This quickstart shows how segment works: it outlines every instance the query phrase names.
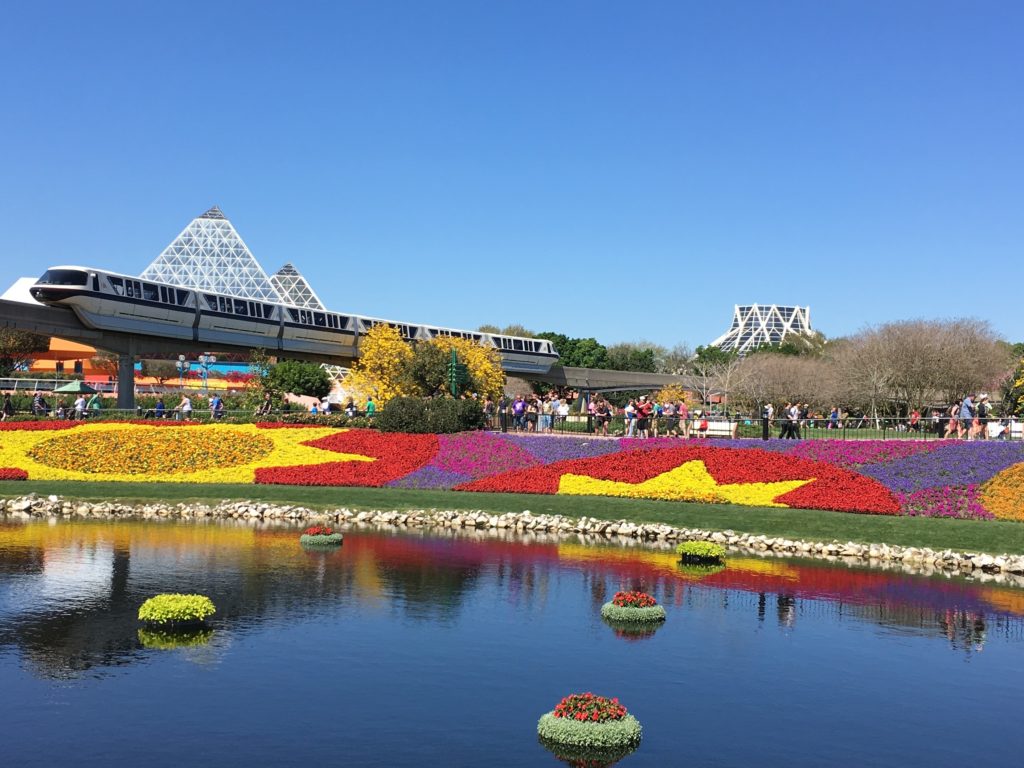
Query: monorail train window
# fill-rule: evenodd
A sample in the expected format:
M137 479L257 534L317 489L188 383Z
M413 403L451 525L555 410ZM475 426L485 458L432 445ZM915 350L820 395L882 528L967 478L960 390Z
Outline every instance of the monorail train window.
M130 298L134 298L135 294L134 289L134 281L128 280L125 285L126 285L126 296Z
M107 280L115 294L119 296L123 296L125 292L124 287L124 282L121 278L111 277L107 276Z
M217 297L209 294L204 294L204 297L210 309L216 311L218 308Z
M297 309L288 308L287 310L292 322L299 323L299 313Z
M513 349L519 351L523 351L523 344L522 340L518 339L513 339Z
M189 292L185 290L176 290L177 298L177 305L186 306Z
M234 299L234 313L237 315L246 316L248 315L247 302L239 299Z
M150 284L142 284L143 291L142 293L144 300L156 302L159 301L159 293L156 285Z
M321 327L326 327L326 317L325 313L321 312L313 312L314 322L315 325Z
M160 301L164 303L168 303L168 292L165 286L160 286L159 290L160 296Z
M65 270L58 269L54 270L47 270L38 282L54 285L85 286L88 284L88 277L86 272L78 270Z

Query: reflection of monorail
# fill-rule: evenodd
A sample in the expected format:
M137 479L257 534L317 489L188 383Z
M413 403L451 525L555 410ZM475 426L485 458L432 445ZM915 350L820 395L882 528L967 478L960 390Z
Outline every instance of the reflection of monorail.
M339 345L352 347L372 327L383 322L398 329L406 340L423 341L444 335L465 338L499 349L505 369L518 372L546 372L558 357L549 341L396 322L206 292L83 267L63 266L48 269L30 290L33 297L41 303L70 307L89 328L184 339L209 345L226 344L297 353L339 355Z

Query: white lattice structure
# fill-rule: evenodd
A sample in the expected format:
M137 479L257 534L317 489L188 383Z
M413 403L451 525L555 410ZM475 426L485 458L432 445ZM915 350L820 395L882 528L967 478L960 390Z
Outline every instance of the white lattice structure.
M279 271L270 277L270 282L284 302L299 307L317 309L325 309L324 305L302 274L290 263L286 263Z
M231 224L218 207L214 207L192 221L140 276L144 279L152 279L195 289L227 294L241 298L280 301L277 290Z
M790 334L807 334L812 332L809 317L810 307L801 307L751 304L753 305L735 306L732 324L727 332L712 342L710 346L715 346L727 351L734 351L742 355L761 346L779 344Z

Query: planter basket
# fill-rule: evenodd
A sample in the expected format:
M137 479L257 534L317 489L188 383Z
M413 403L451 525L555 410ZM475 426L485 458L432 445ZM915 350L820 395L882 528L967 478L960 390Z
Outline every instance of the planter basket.
M318 534L314 535L304 534L300 535L300 545L307 547L333 547L340 546L343 541L343 535L336 532L328 535Z

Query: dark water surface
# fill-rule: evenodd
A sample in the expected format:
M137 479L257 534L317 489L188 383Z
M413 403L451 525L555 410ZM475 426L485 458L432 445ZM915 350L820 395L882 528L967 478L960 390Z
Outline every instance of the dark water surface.
M422 534L348 533L343 548L331 553L307 553L297 545L297 531L216 524L0 522L0 766L214 765L219 766L539 766L560 764L535 741L536 719L567 693L588 690L620 698L645 726L642 747L619 764L626 766L951 766L979 762L1018 765L1024 740L1016 723L1024 680L1024 591L1006 586L786 560L735 558L724 572L708 575L683 571L666 551ZM146 647L134 615L144 598L162 591L204 592L219 606L212 633L186 648ZM667 606L668 621L650 637L625 637L600 621L599 606L621 588L645 588Z

